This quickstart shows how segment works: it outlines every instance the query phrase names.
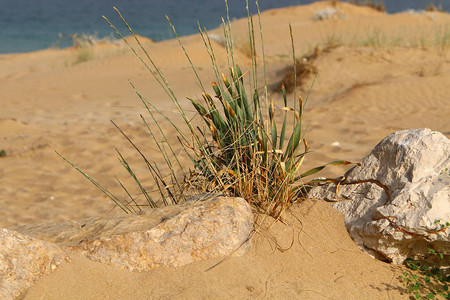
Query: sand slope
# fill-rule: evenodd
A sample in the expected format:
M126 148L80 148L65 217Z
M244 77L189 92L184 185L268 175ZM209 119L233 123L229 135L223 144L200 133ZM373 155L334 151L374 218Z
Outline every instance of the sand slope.
M118 161L114 147L122 151L134 166L144 182L152 187L150 177L136 155L108 121L112 119L126 131L149 157L158 161L161 157L152 144L139 116L146 113L128 82L129 78L145 96L171 116L176 116L174 106L133 54L120 44L100 44L91 49L94 58L78 63L80 49L47 50L23 54L0 55L0 147L9 155L0 159L0 204L0 228L36 222L53 222L121 212L92 185L54 153L56 149L114 192L119 190L114 175L127 183L127 178ZM291 64L291 51L288 22L292 24L298 56L310 53L317 44L323 51L315 62L319 74L311 95L305 115L305 124L308 128L307 137L314 152L305 160L304 170L337 159L358 161L384 137L394 131L409 128L428 127L450 136L448 117L450 113L450 62L448 58L446 26L450 25L450 15L441 13L385 15L367 8L340 4L340 17L324 21L313 21L314 14L330 5L327 1L308 5L263 12L264 39L269 83L274 84L280 80L280 71ZM200 295L205 298L310 298L366 298L379 299L399 296L397 274L389 265L373 260L359 252L347 235L340 217L325 204L318 203L309 215L302 216L309 204L293 210L307 230L299 234L300 240L309 254L297 243L287 252L268 251L267 239L258 236L252 251L242 258L233 258L207 273L203 271L215 263L210 261L172 270L158 270L143 274L132 274L78 258L59 269L29 292L29 298L127 298L190 298ZM161 68L185 107L192 110L184 96L200 97L200 89L176 40L171 40L158 43L143 42ZM196 35L181 38L206 86L215 79L200 37ZM246 20L237 20L233 26L239 64L245 69L251 63L246 55ZM226 67L225 48L213 41L220 67ZM283 240L292 238L290 229L277 225L274 229ZM327 169L322 176L337 176L345 172L344 168ZM297 92L305 96L312 81L310 77ZM282 106L279 94L273 93L277 108ZM176 142L174 130L160 121ZM291 218L294 228L301 225ZM211 34L221 34L219 28Z
M150 272L132 273L96 263L83 258L74 257L72 263L63 265L28 291L25 299L38 299L42 297L50 299L225 299L402 299L397 278L401 275L400 270L362 254L345 232L342 217L325 203L317 202L307 202L291 209L286 215L285 224L279 223L272 225L269 229L255 235L253 244L248 253L241 257L232 257L225 260L210 260L181 267L168 269L157 269ZM292 245L291 249L284 252L277 250L276 246L286 250ZM273 220L266 220L266 224L270 224Z

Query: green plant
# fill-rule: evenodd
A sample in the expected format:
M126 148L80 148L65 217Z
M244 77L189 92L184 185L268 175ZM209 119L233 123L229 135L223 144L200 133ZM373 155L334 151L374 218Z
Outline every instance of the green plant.
M361 6L367 6L372 8L376 10L381 12L385 12L386 10L384 3L382 0L377 1L371 0L365 0L364 2L360 0L350 0L349 3L350 3Z
M420 260L417 259L407 258L405 262L407 267L414 272L404 272L402 277L403 283L408 293L412 293L416 299L424 298L425 299L433 299L437 296L441 296L445 299L450 299L449 283L450 283L450 271L448 263L448 257L449 253L446 251L437 251L431 248L428 248L428 257L424 257ZM441 220L436 220L435 223L438 227L438 231L446 231L450 226L450 222L441 223Z
M449 175L450 177L450 172L449 168L446 168L440 172L440 175L445 174Z
M405 272L404 271L402 279L407 292L413 294L416 299L424 298L425 299L433 299L437 296L441 296L445 299L450 299L449 285L450 281L450 276L446 270L442 268L430 266L428 264L409 258L406 261L407 267L416 272L413 273ZM431 255L438 256L443 260L444 258L444 254L433 249L427 249Z
M84 45L79 48L78 49L78 53L75 59L74 64L76 64L88 61L92 59L93 59L93 53L91 47L87 45Z
M438 26L435 30L435 45L438 50L439 55L445 55L450 45L450 28L447 24L446 26Z
M379 29L375 28L375 29L368 31L367 34L366 38L362 40L361 45L367 47L367 46L374 47L381 47L387 45L387 40L388 40L385 33Z
M284 107L280 110L283 120L276 120L277 111L273 99L269 99L265 71L264 42L261 43L262 65L264 72L263 85L258 79L255 38L254 21L249 11L248 0L246 4L248 16L248 39L251 62L251 69L243 72L236 61L226 0L227 19L222 22L228 65L227 76L219 69L213 46L207 32L199 26L199 31L209 55L216 79L212 84L213 97L205 88L170 19L169 23L184 52L202 92L202 100L187 98L200 116L200 124L195 123L174 93L167 79L142 45L119 11L114 8L136 41L138 46L144 57L139 54L137 49L130 45L117 28L104 17L117 33L123 39L160 85L174 104L185 126L181 127L150 102L131 84L136 93L148 111L150 119L141 117L153 140L161 152L168 167L169 175L163 174L156 163L150 161L117 125L118 129L142 157L154 179L164 204L172 204L182 202L193 188L196 192L216 192L245 198L249 203L277 218L290 203L301 198L304 185L303 178L318 172L328 165L350 164L346 161L337 161L300 173L300 168L310 148L305 138L301 120L308 97L303 101L301 96L297 98L295 88L297 74L294 70L293 107L289 106L286 88L282 85L282 103L276 105ZM190 171L185 171L166 134L157 119L158 114L177 132L179 143L194 166ZM139 209L140 207L121 182L118 182L131 200L127 201L114 195L81 170L64 158L126 212L134 211L133 205ZM134 180L151 207L156 207L158 202L153 199L140 182L124 157L119 153L120 161ZM263 37L258 2L256 2L258 10L258 22L261 42ZM294 47L292 49L293 69L297 70ZM292 27L289 28L293 45ZM247 77L249 83L246 87Z
M447 230L448 227L449 229L450 225L450 222L441 223L441 220L436 220L435 223L437 225L440 227L439 231L443 231Z
M0 157L6 157L7 155L6 151L4 149L0 149Z
M79 34L75 34L72 36L72 40L74 48L76 49L78 53L75 59L74 64L76 64L88 61L94 58L94 55L92 47L98 40L97 36L93 36L85 34L77 35Z

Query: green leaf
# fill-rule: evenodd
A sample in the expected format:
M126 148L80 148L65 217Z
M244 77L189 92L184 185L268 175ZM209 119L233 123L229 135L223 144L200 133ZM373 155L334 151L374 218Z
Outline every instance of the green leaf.
M206 109L200 104L198 102L191 98L188 98L188 100L190 100L194 107L199 113L203 118L207 113Z
M303 173L294 179L296 180L309 176L315 174L319 172L326 167L330 165L345 165L354 164L348 161L334 161L332 162L331 162L322 166L317 167L309 170L308 171Z
M216 82L212 82L212 86L215 92L217 98L220 98L218 99L222 98L222 96L219 88Z
M234 98L233 93L232 87L229 81L228 82L228 78L223 74L222 73L222 78L225 85L228 91L229 95L233 98Z
M440 269L436 267L435 267L431 269L431 273L435 274L435 275L440 273Z
M271 129L272 141L272 149L276 149L277 143L277 129L275 119L272 123Z
M275 112L274 106L273 99L271 99L270 102L268 110L269 116L269 121L272 122L274 118Z
M284 107L287 107L287 100L286 89L284 83L282 83L282 92L284 104Z
M242 71L241 70L239 66L237 64L236 66L236 74L238 78L241 82L241 84L244 84Z
M301 122L300 122L296 124L296 125L289 140L288 144L286 148L286 151L284 156L286 161L292 158L293 155L297 149L299 143L301 138L301 128L302 130Z
M258 92L256 89L253 94L253 103L255 111L255 113L257 109L260 108L259 101L259 97ZM260 121L262 119L260 115L259 117Z
M263 149L262 149L264 152L263 160L264 164L266 163L267 159L268 148L267 141L267 136L264 131L263 131L261 135L262 135L262 145Z
M286 128L287 119L286 114L287 114L285 111L284 116L284 118L282 127L280 135L280 144L279 148L282 149L284 144L284 143Z

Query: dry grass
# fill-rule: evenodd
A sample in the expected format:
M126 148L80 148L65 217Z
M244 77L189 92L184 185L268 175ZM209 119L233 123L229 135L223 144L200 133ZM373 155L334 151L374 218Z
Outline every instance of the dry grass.
M317 74L318 70L314 63L317 58L324 53L328 52L335 48L341 46L341 42L337 39L331 37L324 42L319 45L316 45L311 53L306 55L299 59L296 59L295 66L295 70L291 67L287 67L279 72L279 77L283 78L278 83L272 87L272 91L279 90L279 86L283 85L288 93L292 93L296 87L303 88L307 79L309 79Z
M314 64L313 59L309 59L305 58L299 59L296 60L296 64L295 72L291 67L287 67L280 72L284 75L279 83L276 88L277 90L283 83L285 88L288 93L292 93L297 86L301 87L305 84L305 79L307 79L314 75L318 72L317 68Z
M350 0L349 3L350 3L361 6L367 6L372 8L380 12L386 12L386 8L384 2L381 0L377 1L373 0L367 0L363 1L359 0Z
M426 6L425 11L430 12L443 12L443 8L442 5L436 5L433 3L431 3Z

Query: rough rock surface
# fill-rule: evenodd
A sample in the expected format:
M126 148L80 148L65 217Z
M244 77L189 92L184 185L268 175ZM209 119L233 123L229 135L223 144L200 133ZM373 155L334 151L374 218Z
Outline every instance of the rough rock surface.
M389 260L399 265L408 257L427 254L429 248L450 253L449 237L450 229L444 225L450 221L450 177L448 169L450 169L450 140L440 133L425 129L415 129L396 132L383 139L361 163L348 171L340 184L330 183L313 188L309 193L309 197L338 202L332 205L344 214L347 229L358 245L376 257Z
M160 266L181 266L196 261L224 256L232 254L240 255L244 253L248 247L247 241L253 229L253 215L249 205L243 198L233 198L216 196L202 201L190 201L182 205L162 208L145 211L138 214L119 217L97 218L92 218L74 222L68 222L60 224L46 224L27 226L16 228L21 232L65 246L72 251L93 260L132 270L142 271L147 270Z
M0 229L0 299L13 299L17 297L29 287L34 284L35 281L49 273L65 260L68 259L66 254L61 248L56 245L27 236L21 234L17 232L6 229Z

